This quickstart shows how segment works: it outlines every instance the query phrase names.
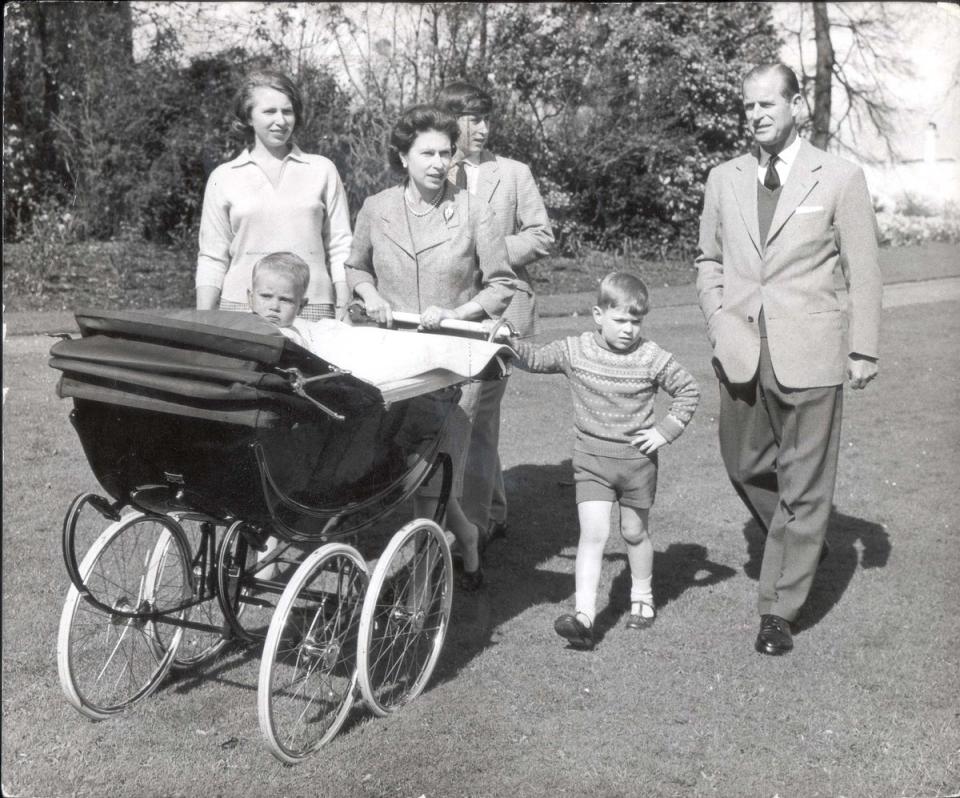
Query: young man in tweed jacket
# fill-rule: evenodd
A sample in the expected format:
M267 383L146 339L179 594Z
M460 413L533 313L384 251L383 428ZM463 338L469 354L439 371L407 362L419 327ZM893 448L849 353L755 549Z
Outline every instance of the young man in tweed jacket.
M445 85L436 99L437 105L457 118L461 133L449 179L491 207L505 237L509 263L517 276L517 289L503 316L522 339L538 333L538 318L534 293L526 266L549 254L554 241L545 206L530 170L526 164L492 153L487 147L493 103L489 94L469 83L456 82ZM506 380L485 383L478 416L473 428L466 466L463 510L489 539L505 535L507 510L503 476L498 453L501 401L506 388Z

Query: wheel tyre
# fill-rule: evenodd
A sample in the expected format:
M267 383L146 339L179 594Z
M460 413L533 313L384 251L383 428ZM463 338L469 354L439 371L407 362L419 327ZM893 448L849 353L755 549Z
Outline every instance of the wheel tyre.
M367 564L356 550L342 543L330 543L312 552L296 570L281 595L268 630L260 667L258 691L258 712L260 727L272 753L284 763L295 764L333 738L345 720L353 703L356 685L356 644L360 613L368 580Z
M182 630L176 626L164 646L159 646L154 634L156 623L134 615L152 610L168 610L173 617L184 618L185 611L175 609L192 595L189 550L181 527L167 517L133 513L108 526L83 558L79 570L83 585L94 599L113 611L93 605L71 584L59 623L57 658L60 682L67 699L81 713L94 720L106 719L149 695L163 679L173 661ZM158 546L168 549L161 563L153 556Z
M361 614L358 655L358 678L362 695L373 712L381 717L390 714L419 695L424 689L432 673L444 642L452 605L453 577L452 557L445 535L437 524L427 519L417 519L407 524L392 537L373 571Z
M172 671L183 672L194 669L216 657L232 641L224 635L226 620L219 600L213 562L207 561L204 573L194 573L195 601L199 594L201 580L206 580L206 599L192 606L185 615L185 619L202 622L220 631L209 631L187 628L180 628L180 638L171 667ZM198 561L199 547L207 543L199 526L208 519L185 515L171 515L184 531L191 554L190 562ZM163 651L168 647L167 639L174 628L158 622L154 629L155 639ZM154 556L164 558L171 542L169 538L164 546L158 545Z

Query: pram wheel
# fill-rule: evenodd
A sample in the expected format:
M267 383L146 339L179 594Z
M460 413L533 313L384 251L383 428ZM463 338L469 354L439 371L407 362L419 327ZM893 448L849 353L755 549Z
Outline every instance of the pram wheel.
M182 628L180 638L171 667L173 671L186 671L212 659L230 643L228 625L219 602L215 565L216 523L204 516L195 516L187 514L170 514L183 530L189 547L191 566L194 578L194 600L198 602L191 607L187 616L191 620L214 628L219 627L220 631L209 631L191 628ZM169 640L176 628L166 624L159 623L154 625L154 633L162 651L169 647ZM162 559L168 556L173 540L169 538L159 544L154 556ZM159 576L163 572L163 568L155 568L151 571Z
M181 528L171 518L133 513L108 526L83 558L79 571L83 586L96 605L71 584L61 616L58 639L58 672L66 698L83 714L97 721L108 717L152 693L172 664L182 631L175 627L163 646L157 642L155 612L165 612L173 618L183 618L187 610L179 608L192 594L189 551Z
M267 593L258 590L258 568L257 551L251 544L245 530L246 524L242 521L237 521L230 526L220 544L217 555L217 571L218 591L223 614L235 634L248 643L264 639L275 608L280 589Z
M367 564L356 550L341 542L323 546L309 555L295 572L283 592L269 627L261 661L258 691L258 713L260 726L272 752L281 761L292 764L302 759L334 736L346 718L353 701L356 683L356 642L361 607L368 580Z
M429 680L443 645L452 604L452 557L443 532L437 524L427 519L417 519L407 524L393 536L374 569L361 614L358 653L358 677L363 697L374 713L383 716L395 711L421 693Z

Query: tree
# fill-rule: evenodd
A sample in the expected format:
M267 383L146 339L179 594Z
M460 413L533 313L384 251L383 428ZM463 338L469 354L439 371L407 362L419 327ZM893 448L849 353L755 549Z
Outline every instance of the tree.
M912 68L902 55L903 15L910 10L884 3L814 3L798 5L798 19L787 26L798 46L801 84L808 111L808 120L803 126L810 129L810 141L822 149L834 146L849 150L864 158L868 154L855 143L865 128L877 134L885 144L889 155L897 156L894 138L897 114L901 104L892 96L891 87L912 76ZM816 53L812 72L807 69L811 42Z
M512 6L497 18L489 55L494 88L505 110L498 138L504 151L528 161L547 190L548 203L568 205L559 228L570 246L580 241L604 248L631 248L660 258L669 252L682 257L694 247L703 183L710 168L746 146L740 110L740 79L751 63L775 59L779 46L766 5L731 3L727 4L652 4Z

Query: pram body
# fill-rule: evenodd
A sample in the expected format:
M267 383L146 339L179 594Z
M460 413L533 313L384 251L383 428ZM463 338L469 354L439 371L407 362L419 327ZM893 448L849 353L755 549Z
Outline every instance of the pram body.
M275 755L295 762L333 736L347 715L357 685L375 713L391 712L423 690L442 645L451 603L452 567L447 537L437 525L449 492L449 461L439 449L445 422L466 379L496 379L505 373L504 348L468 339L447 342L455 349L466 347L470 374L434 368L379 386L350 372L351 351L343 351L338 364L308 353L254 315L208 311L161 316L132 312L76 314L82 337L53 345L50 365L62 372L57 393L73 400L72 420L90 466L109 498L84 493L73 501L64 521L63 549L72 585L61 621L58 655L63 690L80 711L99 720L152 693L170 667L196 667L233 640L264 644L258 699L260 724ZM435 519L414 519L394 535L383 554L371 561L355 546L366 530L393 511L439 468L445 482ZM109 524L79 564L77 531L95 513ZM107 650L97 653L86 632L106 628ZM429 337L399 331L405 350ZM251 619L269 614L266 632ZM340 330L346 349L356 335Z

